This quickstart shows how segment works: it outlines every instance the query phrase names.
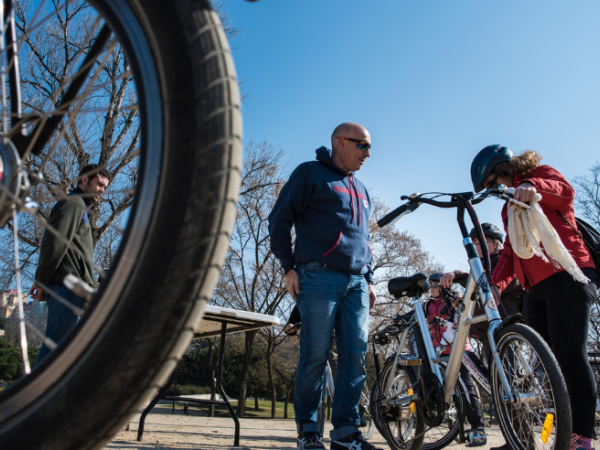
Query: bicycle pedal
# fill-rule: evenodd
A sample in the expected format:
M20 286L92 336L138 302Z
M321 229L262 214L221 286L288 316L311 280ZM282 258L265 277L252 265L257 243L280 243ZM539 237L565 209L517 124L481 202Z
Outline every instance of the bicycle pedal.
M465 431L465 436L468 447L482 446L487 444L487 437L484 430L480 429L470 429Z

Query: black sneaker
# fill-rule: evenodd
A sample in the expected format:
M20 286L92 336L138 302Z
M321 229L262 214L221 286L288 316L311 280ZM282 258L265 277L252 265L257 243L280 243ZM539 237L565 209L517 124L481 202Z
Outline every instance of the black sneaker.
M325 446L323 444L319 433L317 432L306 431L298 434L297 441L297 449L303 450L306 449L325 449Z
M341 439L331 441L331 450L382 450L384 449L376 447L371 444L364 438L360 432L356 432L345 437Z

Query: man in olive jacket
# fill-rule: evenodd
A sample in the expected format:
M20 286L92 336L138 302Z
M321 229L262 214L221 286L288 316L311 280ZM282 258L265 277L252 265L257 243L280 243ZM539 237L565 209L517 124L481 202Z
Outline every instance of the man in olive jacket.
M31 297L41 302L48 301L48 316L45 337L59 344L79 320L73 309L64 303L67 302L80 309L84 307L85 300L75 294L63 284L66 275L72 274L91 286L95 285L92 262L94 254L92 231L87 212L87 208L98 201L108 185L108 173L104 170L100 170L97 165L86 165L80 173L77 187L63 200L58 201L54 206L47 221L69 244L58 238L46 229L42 240L38 265L35 276L35 282L30 290ZM51 350L44 344L40 350L36 364L42 361Z

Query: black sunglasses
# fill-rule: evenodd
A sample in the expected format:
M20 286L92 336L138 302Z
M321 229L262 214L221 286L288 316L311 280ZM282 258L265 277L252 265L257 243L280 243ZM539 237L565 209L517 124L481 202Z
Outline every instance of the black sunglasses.
M363 140L353 139L355 138L339 137L339 136L335 138L337 139L348 140L348 141L355 142L358 149L359 149L364 152L365 151L367 151L371 149L371 144Z

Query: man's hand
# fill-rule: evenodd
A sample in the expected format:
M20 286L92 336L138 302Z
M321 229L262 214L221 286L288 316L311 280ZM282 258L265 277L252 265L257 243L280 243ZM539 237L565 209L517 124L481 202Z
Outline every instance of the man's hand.
M449 272L443 274L440 280L440 285L444 288L451 288L454 283L455 276L454 272Z
M297 331L294 325L295 324L288 323L284 328L284 330L283 330L287 335L291 336L296 335Z
M537 192L535 187L531 183L523 182L516 189L513 195L513 198L518 201L525 203L533 201Z
M371 309L374 307L377 300L377 297L375 289L374 284L370 284L368 285L369 291L369 309Z
M30 289L29 293L31 297L39 302L43 302L47 300L45 299L44 295L44 291L40 288L34 283Z
M285 279L286 285L287 290L294 300L295 299L298 293L299 295L299 280L298 273L293 269L288 271L285 275Z

